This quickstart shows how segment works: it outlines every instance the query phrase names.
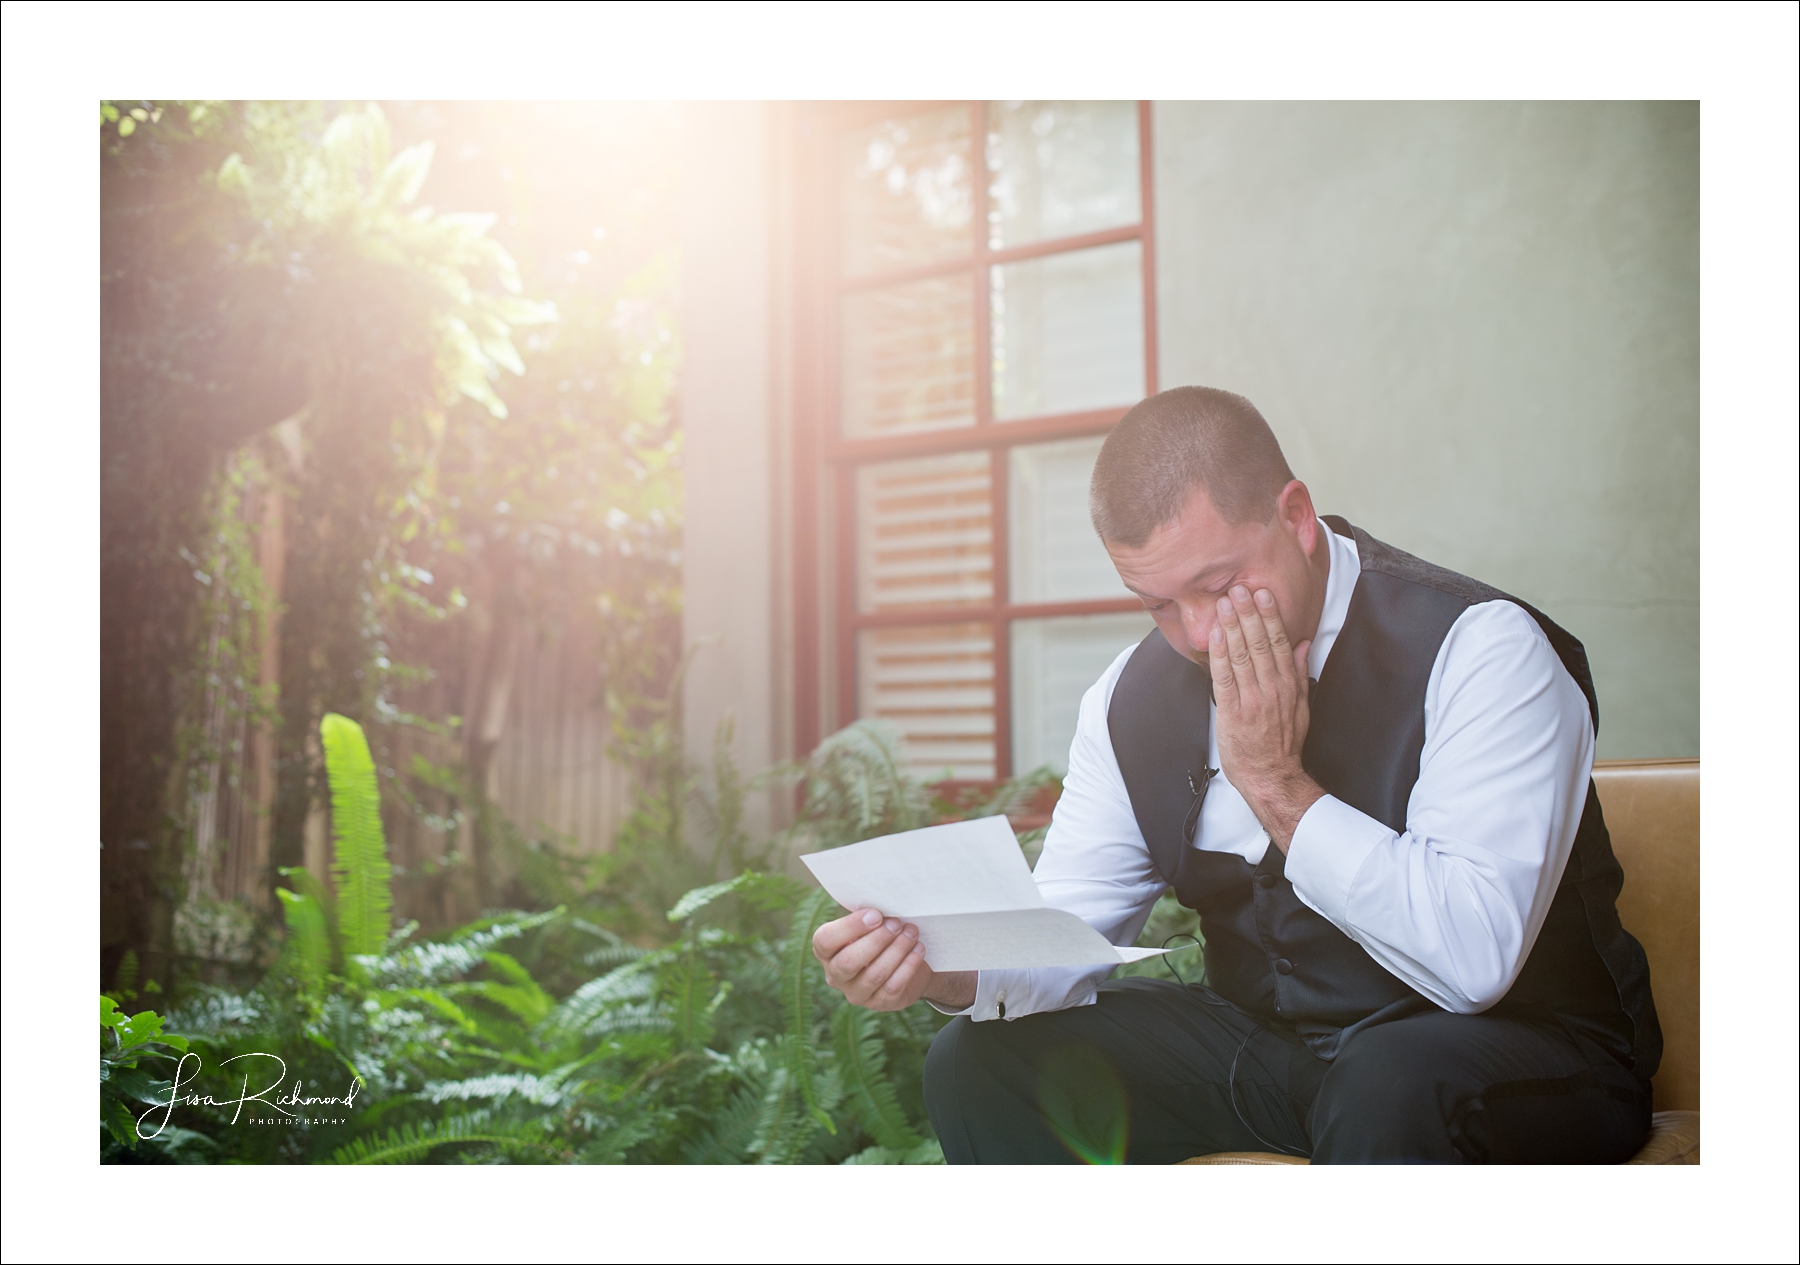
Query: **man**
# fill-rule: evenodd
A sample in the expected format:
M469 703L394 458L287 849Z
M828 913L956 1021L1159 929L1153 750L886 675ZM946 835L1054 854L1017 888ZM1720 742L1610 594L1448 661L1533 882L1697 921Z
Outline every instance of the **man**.
M1075 912L1116 944L1132 944L1164 889L1201 915L1206 983L1137 978L1102 983L1107 967L934 973L911 927L864 909L821 927L813 944L829 981L857 1005L894 1010L922 998L957 1017L939 1033L926 1064L925 1094L934 1125L951 1162L1175 1161L1215 1151L1275 1150L1326 1162L1621 1162L1644 1142L1661 1042L1642 948L1620 925L1614 903L1622 881L1590 779L1597 711L1582 645L1529 605L1383 544L1339 519L1321 520L1256 408L1229 392L1187 386L1142 401L1114 428L1094 468L1092 520L1123 580L1152 613L1159 630L1119 657L1083 699L1067 777L1035 875L1048 904Z

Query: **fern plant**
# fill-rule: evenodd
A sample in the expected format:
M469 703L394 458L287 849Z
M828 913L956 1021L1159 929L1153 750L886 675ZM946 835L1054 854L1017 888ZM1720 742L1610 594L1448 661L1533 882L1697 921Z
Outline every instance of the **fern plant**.
M778 771L801 782L805 795L800 827L817 846L830 847L921 827L931 822L931 796L907 771L904 741L897 727L885 720L863 719L825 738L804 762Z
M301 867L283 867L279 873L290 886L276 890L288 936L277 967L299 986L304 996L322 997L334 975L350 970L356 959L382 954L391 934L391 870L380 820L379 786L362 727L347 717L328 712L320 726L332 802L333 856L331 868L335 891L329 890L313 873Z
M377 954L384 949L391 927L391 874L380 818L379 790L375 767L361 726L343 715L328 713L321 719L320 732L330 787L334 851L332 871L335 886L339 944L344 957Z
M647 929L640 903L495 913L432 940L418 940L415 926L389 930L388 875L372 761L355 722L335 716L326 730L336 841L331 890L304 872L289 872L281 900L289 934L279 967L247 994L202 990L171 1020L212 1067L240 1051L279 1051L307 1086L336 1086L353 1074L367 1087L346 1117L274 1131L203 1126L222 1157L257 1162L320 1160L341 1163L937 1163L943 1160L927 1119L920 1085L927 1048L944 1019L925 1005L890 1014L852 1008L828 985L811 953L812 932L837 909L823 892L761 867L678 890ZM948 811L911 778L897 733L868 723L831 738L806 762L780 772L803 783L805 808L793 837L744 844L735 771L713 771L716 838L658 880L703 870L705 854L756 859L803 835L816 847L924 824ZM1022 783L1000 788L987 804L1022 802L1033 789Z
M335 1164L399 1164L421 1162L439 1147L457 1144L480 1144L495 1147L505 1152L536 1158L559 1160L569 1158L569 1152L546 1137L543 1130L514 1124L497 1126L477 1119L452 1117L444 1120L405 1125L389 1130L384 1136L358 1138L334 1152L330 1161Z
M887 1057L876 1013L846 1004L831 1019L837 1063L849 1089L850 1100L862 1125L883 1150L903 1154L913 1152L924 1140L901 1109L894 1086L886 1075Z
M331 948L324 909L317 897L284 889L276 889L288 932L281 963L309 995L323 992L331 965Z

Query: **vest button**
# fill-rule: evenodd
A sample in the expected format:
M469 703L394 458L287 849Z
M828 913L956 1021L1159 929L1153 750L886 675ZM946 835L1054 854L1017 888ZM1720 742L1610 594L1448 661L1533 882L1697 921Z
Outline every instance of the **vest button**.
M1260 887L1267 889L1273 888L1276 884L1277 880L1275 875L1268 873L1263 873L1258 876L1257 881Z
M1284 976L1291 975L1294 970L1294 965L1290 960L1283 958L1275 960L1274 966L1277 972Z

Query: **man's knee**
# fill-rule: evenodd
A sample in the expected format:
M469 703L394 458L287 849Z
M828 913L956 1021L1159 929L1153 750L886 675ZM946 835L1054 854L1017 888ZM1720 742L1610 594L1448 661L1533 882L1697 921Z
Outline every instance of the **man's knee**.
M1603 1058L1590 1062L1574 1042L1557 1031L1505 1020L1439 1014L1401 1021L1369 1030L1349 1041L1323 1082L1310 1120L1315 1162L1357 1163L1540 1162L1616 1162L1636 1150L1649 1109L1629 1092L1636 1085L1627 1072Z
M966 1038L968 1030L973 1026L968 1016L958 1016L945 1025L934 1037L926 1056L923 1077L923 1090L927 1103L945 1101L954 1094L957 1062L957 1048Z
M1428 1051L1399 1042L1381 1042L1382 1050L1371 1044L1359 1050L1346 1049L1324 1079L1312 1111L1313 1158L1315 1163L1439 1163L1459 1159L1448 1133L1448 1121L1455 1108L1454 1095Z
M1010 1043L1020 1034L1005 1021L974 1023L965 1016L953 1019L935 1037L925 1059L923 1086L926 1107L948 1163L1033 1162L1045 1148L1037 1115L1034 1066L1027 1054Z

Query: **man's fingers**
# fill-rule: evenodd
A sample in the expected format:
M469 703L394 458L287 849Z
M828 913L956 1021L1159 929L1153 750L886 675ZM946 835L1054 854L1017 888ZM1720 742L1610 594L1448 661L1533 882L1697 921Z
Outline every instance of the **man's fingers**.
M897 923L891 920L843 950L827 964L827 974L836 980L848 982L861 976L894 944L899 935Z
M918 986L921 981L929 978L930 972L922 945L915 944L912 950L899 965L883 986L881 992L894 1000L906 995L908 990Z
M1254 595L1255 603L1265 629L1273 662L1284 674L1292 652L1285 626L1273 594L1268 589L1258 589Z
M1255 670L1246 640L1241 620L1234 604L1229 597L1221 597L1218 602L1218 625L1226 642L1230 662L1240 690L1253 689L1256 681Z
M839 951L823 963L828 982L840 989L857 978L890 947L899 933L900 925L896 920L889 919Z
M1308 680L1307 659L1312 643L1310 639L1301 643L1293 649L1293 660L1297 677L1301 680Z
M1246 647L1259 680L1265 682L1271 681L1279 670L1276 664L1263 614L1249 590L1244 585L1234 585L1229 593L1245 640Z
M1222 625L1216 621L1209 635L1208 659L1213 685L1214 703L1228 712L1236 707L1238 701L1237 684L1229 657L1229 651Z
M916 926L883 916L878 910L860 909L820 927L813 937L813 952L823 965L827 981L853 1003L885 1009L898 1008L900 998L930 976Z
M822 962L828 962L838 953L883 923L883 915L874 909L858 909L845 916L822 925L814 932L813 945L815 956Z
M887 983L917 945L916 928L911 934L904 930L895 936L877 957L856 976L855 986L865 999L876 994Z

